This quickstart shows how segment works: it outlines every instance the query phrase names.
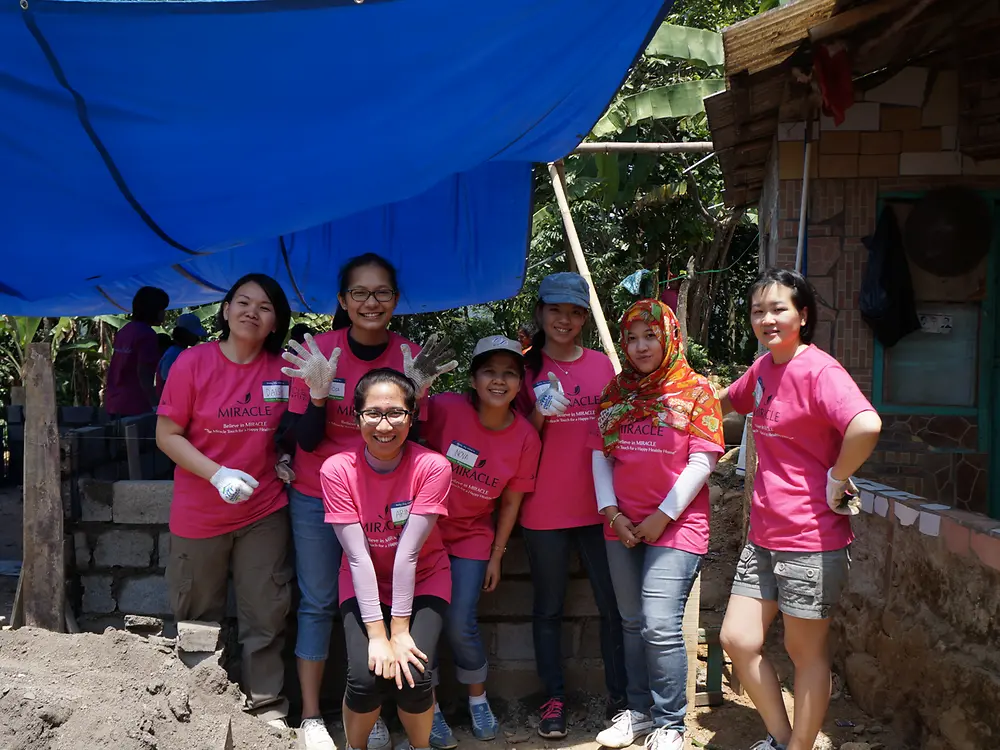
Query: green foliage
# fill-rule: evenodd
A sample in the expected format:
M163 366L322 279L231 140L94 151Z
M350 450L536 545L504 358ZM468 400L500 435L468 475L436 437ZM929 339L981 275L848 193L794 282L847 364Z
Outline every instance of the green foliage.
M724 65L724 54L721 34L707 29L693 28L671 24L663 24L657 31L644 53L647 57L672 59L706 67L718 67Z

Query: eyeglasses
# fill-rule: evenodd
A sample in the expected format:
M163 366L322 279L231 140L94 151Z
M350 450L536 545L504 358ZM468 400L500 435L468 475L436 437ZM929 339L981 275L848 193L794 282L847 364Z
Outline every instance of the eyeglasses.
M374 297L379 302L390 302L396 297L396 290L387 288L381 288L373 291L363 288L358 287L347 290L352 300L361 303L367 302L370 297Z
M376 427L385 419L391 426L398 426L404 423L411 414L410 410L400 409L392 409L384 413L376 409L369 409L359 412L359 417L367 426Z

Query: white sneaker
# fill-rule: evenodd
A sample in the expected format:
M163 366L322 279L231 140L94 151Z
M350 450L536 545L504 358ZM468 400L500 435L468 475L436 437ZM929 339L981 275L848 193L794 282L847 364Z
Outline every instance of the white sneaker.
M379 716L369 735L368 744L368 750L387 750L391 745L391 737L387 726L381 716Z
M684 750L684 738L682 733L672 729L658 728L647 736L645 742L645 750Z
M784 750L783 746L780 746L774 738L769 735L766 739L758 742L753 745L749 750Z
M322 718L309 718L302 721L299 730L300 747L304 750L336 750L334 741L330 735Z
M633 744L636 740L649 734L653 731L654 726L651 717L636 711L626 709L615 715L610 726L599 733L596 738L597 742L604 747L618 749L627 747Z

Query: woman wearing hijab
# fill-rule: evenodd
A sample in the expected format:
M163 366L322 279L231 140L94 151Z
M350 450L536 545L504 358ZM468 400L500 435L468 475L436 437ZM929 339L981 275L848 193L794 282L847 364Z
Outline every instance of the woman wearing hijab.
M601 438L594 437L593 469L598 506L608 520L605 533L609 564L623 624L628 705L596 739L604 747L624 748L646 734L646 750L683 750L686 707L687 658L682 635L683 612L709 542L709 494L706 482L724 448L721 407L710 383L687 364L677 318L665 302L649 299L636 302L624 315L621 324L621 346L627 357L623 370L602 392L597 423Z

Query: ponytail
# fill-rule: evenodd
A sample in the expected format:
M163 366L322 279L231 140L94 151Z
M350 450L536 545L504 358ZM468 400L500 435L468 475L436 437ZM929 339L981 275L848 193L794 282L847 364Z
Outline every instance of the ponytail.
M543 351L546 341L546 335L543 328L540 327L531 338L531 347L525 355L525 362L527 371L530 377L535 379L542 369L542 359Z
M351 327L351 320L345 308L338 302L337 307L331 326L331 330L335 331Z

